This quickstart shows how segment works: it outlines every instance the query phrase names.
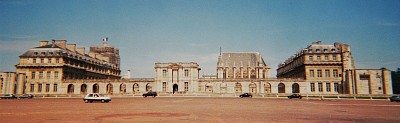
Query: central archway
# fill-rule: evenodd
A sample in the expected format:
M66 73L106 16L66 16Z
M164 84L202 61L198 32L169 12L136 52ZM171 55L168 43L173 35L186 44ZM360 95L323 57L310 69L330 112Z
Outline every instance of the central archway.
M178 86L179 85L175 84L173 86L173 94L177 92L178 92Z

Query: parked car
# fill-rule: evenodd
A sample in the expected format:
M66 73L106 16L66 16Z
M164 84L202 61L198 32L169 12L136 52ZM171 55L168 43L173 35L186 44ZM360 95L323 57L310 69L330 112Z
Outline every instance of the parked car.
M105 95L97 93L90 93L86 95L83 99L85 103L91 102L89 103L91 103L95 101L101 101L102 103L106 102L107 103L111 101L111 97L109 97Z
M400 100L400 96L394 96L390 97L390 102L395 102L393 101L399 102Z
M35 97L31 94L24 94L20 96L18 96L16 97L20 99L25 98L31 98Z
M293 94L287 97L290 99L295 98L303 99L301 98L303 97L299 94Z
M0 95L0 99L12 99L17 97L13 94L6 94L1 96Z
M148 92L144 94L143 93L143 97L151 96L156 97L157 96L157 92Z
M244 97L252 97L252 94L250 93L244 93L239 96L239 97L243 98Z

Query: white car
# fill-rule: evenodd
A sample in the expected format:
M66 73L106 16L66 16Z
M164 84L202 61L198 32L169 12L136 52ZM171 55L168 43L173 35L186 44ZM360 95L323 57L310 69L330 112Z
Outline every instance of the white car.
M106 102L107 103L111 101L111 97L109 97L103 94L95 93L90 93L86 95L83 99L85 103L89 103L88 102L92 103L94 101L101 101L102 103Z

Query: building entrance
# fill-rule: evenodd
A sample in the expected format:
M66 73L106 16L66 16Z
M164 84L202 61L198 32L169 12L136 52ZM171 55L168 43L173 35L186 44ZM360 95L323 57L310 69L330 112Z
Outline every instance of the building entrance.
M178 86L179 85L175 84L173 86L173 94L177 92L178 92Z

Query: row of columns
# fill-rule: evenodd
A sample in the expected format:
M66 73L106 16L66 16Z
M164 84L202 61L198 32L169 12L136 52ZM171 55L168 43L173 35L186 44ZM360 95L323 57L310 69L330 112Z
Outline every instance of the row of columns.
M23 94L24 92L25 79L26 79L24 74L23 73L5 72L0 78L0 85L1 93L4 94Z

